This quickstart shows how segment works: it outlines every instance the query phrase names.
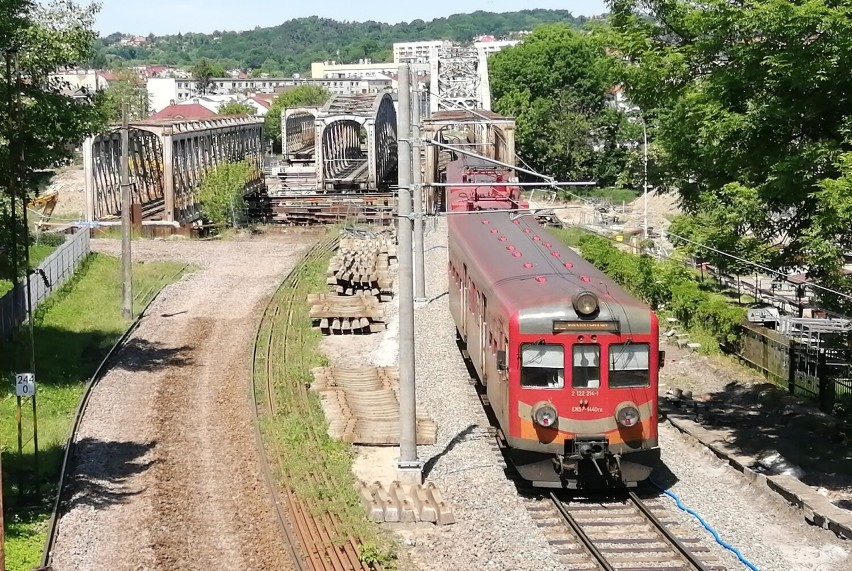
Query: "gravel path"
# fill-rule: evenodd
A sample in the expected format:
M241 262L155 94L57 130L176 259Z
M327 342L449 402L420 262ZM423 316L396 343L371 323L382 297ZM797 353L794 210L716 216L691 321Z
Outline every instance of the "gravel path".
M197 272L165 289L149 310L110 372L96 386L78 436L78 460L72 483L74 491L71 504L61 518L53 562L55 570L249 569L256 570L286 569L288 560L259 470L254 443L247 389L252 341L265 302L316 234L295 232L208 242L177 240L137 241L132 246L135 261L167 259L188 262L200 267ZM118 253L120 241L94 240L93 250L109 254Z

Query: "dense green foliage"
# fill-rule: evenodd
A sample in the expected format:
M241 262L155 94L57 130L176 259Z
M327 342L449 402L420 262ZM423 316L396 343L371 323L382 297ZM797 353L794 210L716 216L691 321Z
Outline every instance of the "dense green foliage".
M281 76L307 72L312 61L332 60L354 62L362 58L370 58L374 61L390 61L392 42L441 39L469 41L476 35L489 34L504 36L514 31L529 30L540 24L556 22L581 23L585 18L574 18L569 11L534 9L499 14L480 11L469 14L458 14L425 22L419 19L408 23L390 24L372 21L364 22L343 22L316 17L294 19L277 26L242 32L215 31L211 34L182 34L159 37L149 36L149 43L140 47L117 45L122 34L113 34L100 40L96 61L106 63L118 59L167 65L192 65L201 58L215 60L227 69L259 69L263 72Z
M637 256L621 250L608 240L590 233L584 233L577 237L575 233L562 236L576 239L584 258L652 307L669 311L687 328L702 330L711 334L719 343L728 344L736 342L740 333L740 325L746 317L745 309L732 304L720 295L702 289L694 272L671 260L659 262L648 256Z
M22 260L26 233L20 218L22 196L34 194L39 172L56 166L71 157L73 150L86 135L97 130L105 119L99 96L75 99L63 92L68 86L50 76L56 69L89 59L91 46L96 36L92 29L95 11L93 7L81 8L69 1L37 3L26 0L0 0L0 47L17 46L20 77L25 79L7 81L5 74L0 75L0 124L3 130L0 139L0 162L4 175L0 180L4 198L0 202L0 278L12 278L12 238L16 235L18 248L14 258ZM10 155L15 158L13 171L20 182L16 195L19 199L16 206L18 224L14 226L8 192ZM18 263L18 271L24 272L23 263ZM12 103L17 98L19 105Z
M692 220L679 223L675 228L688 237L786 269L805 267L822 282L849 287L840 274L843 252L852 249L852 124L849 111L852 104L852 5L848 2L753 0L742 3L714 0L697 4L683 0L612 0L612 28L604 35L622 56L621 75L631 99L657 120L656 142L666 176L680 192ZM705 258L723 264L723 258L705 252Z
M138 120L150 116L150 103L149 94L145 85L139 80L138 76L134 71L127 69L118 70L116 79L110 83L110 87L105 93L103 102L107 120L111 122L120 122L122 118L122 105L127 102L129 120Z
M236 101L230 101L218 106L217 113L221 115L255 115L255 109L249 104Z
M281 114L284 109L300 106L323 106L330 97L330 93L323 87L311 85L301 85L280 94L273 101L265 117L264 130L267 137L280 146L281 140Z
M199 93L205 94L212 85L212 79L218 77L223 77L225 74L225 70L220 64L214 63L206 58L201 58L193 64L191 72L192 76L196 83L196 87Z
M614 85L613 62L605 53L603 45L588 33L579 32L564 24L537 27L521 44L492 55L489 60L489 70L494 110L517 119L516 142L518 151L525 161L539 171L562 180L593 180L604 186L620 183L630 184L631 149L637 138L641 138L641 126L630 122L626 114L608 103L607 94Z
M198 199L205 217L214 224L236 226L240 220L245 207L243 198L243 194L247 182L255 176L256 167L247 160L242 162L230 163L223 163L210 170L204 177L198 191Z

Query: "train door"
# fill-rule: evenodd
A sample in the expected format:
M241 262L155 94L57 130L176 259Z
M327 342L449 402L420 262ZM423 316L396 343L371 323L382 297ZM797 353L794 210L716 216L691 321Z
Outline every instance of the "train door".
M488 322L487 305L487 298L482 294L480 298L480 303L481 315L479 320L480 324L480 337L479 341L480 345L480 358L481 368L483 372L483 383L487 382L487 378L488 374L487 370L488 356L487 351L489 350L488 335L489 326Z
M466 264L463 264L463 271L461 283L462 287L460 305L460 332L464 341L467 342L467 331L466 327L467 321L468 303L468 298L471 285L469 277L467 273L467 268Z

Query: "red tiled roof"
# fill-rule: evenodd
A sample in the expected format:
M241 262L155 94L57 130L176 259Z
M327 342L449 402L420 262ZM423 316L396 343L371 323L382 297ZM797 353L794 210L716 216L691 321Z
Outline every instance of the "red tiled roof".
M166 107L153 115L148 119L185 119L189 120L196 119L205 119L219 116L216 113L197 103L181 105L176 104Z
M269 109L271 106L271 100L269 99L258 96L254 96L249 98L256 102L265 108Z

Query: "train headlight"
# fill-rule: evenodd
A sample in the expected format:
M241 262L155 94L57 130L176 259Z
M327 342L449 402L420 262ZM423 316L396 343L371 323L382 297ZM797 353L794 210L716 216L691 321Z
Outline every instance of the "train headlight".
M587 291L583 291L576 295L573 301L573 306L577 313L584 316L588 316L594 314L598 308L598 299L594 293Z
M558 415L554 406L547 402L539 402L532 408L532 416L535 423L543 427L551 427L555 425L558 419Z
M619 424L625 427L632 427L638 424L641 419L639 410L633 403L629 402L618 405L615 416L618 423Z

